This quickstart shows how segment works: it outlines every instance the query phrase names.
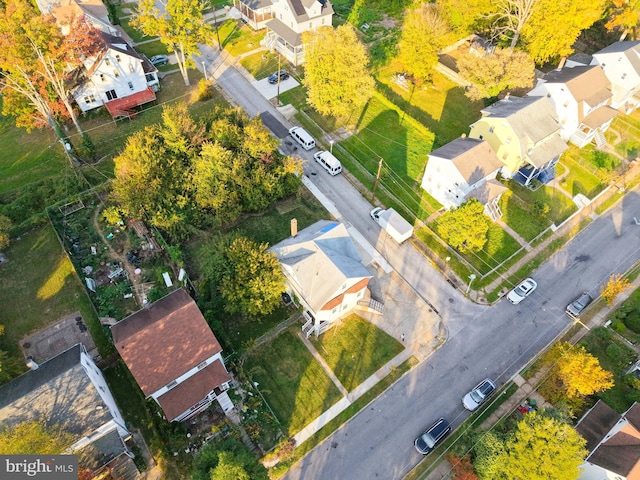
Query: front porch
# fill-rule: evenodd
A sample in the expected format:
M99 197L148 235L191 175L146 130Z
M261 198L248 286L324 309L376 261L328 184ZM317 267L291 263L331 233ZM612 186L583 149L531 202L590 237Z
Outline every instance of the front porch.
M529 186L533 180L538 180L540 183L545 184L551 182L555 177L555 166L560 158L558 157L542 167L536 167L530 164L522 167L514 174L513 179L518 183L524 186Z
M262 43L263 46L271 51L279 52L285 59L295 66L301 65L304 61L304 50L300 34L299 34L287 27L284 23L277 19L273 19L266 25L267 31L266 35Z

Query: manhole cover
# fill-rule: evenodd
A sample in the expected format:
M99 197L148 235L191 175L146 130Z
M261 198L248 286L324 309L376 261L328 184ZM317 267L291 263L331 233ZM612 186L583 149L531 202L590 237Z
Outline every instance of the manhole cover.
M449 303L454 303L454 299L452 298L450 298L448 299Z

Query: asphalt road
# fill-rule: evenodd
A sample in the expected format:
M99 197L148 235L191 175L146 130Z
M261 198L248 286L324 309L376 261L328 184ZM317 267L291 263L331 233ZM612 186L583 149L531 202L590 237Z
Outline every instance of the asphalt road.
M439 312L449 331L447 342L426 361L416 367L308 454L285 475L286 479L342 480L347 479L400 479L423 458L413 448L413 440L423 429L443 415L456 426L468 415L461 406L461 397L481 379L490 377L503 384L571 323L564 313L565 306L583 290L596 295L612 273L624 272L640 259L640 227L634 222L634 216L640 216L640 197L636 191L630 193L611 211L597 219L559 252L546 261L532 276L538 283L538 289L517 307L504 300L491 307L474 305L449 285L437 271L409 243L398 247L368 216L372 205L357 192L342 175L331 177L312 160L312 152L297 151L308 160L304 171L324 194L335 203L345 222L349 222L373 244L416 291ZM218 76L218 83L253 116L266 111L279 118L279 113L234 69L225 69Z

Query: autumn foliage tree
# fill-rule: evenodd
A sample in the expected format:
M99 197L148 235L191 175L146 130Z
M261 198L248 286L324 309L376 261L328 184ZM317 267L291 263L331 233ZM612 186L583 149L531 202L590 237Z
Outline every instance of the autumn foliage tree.
M580 475L580 466L587 456L586 442L572 426L544 413L534 411L527 414L519 421L515 429L502 437L490 432L482 436L475 448L476 458L474 464L479 477L484 480L518 480L525 479L548 480L577 480Z
M476 252L482 250L487 241L487 233L491 225L491 221L484 213L484 207L477 199L473 198L464 203L459 207L448 212L438 218L436 225L436 231L441 237L446 242L452 247L463 252L469 251Z
M44 421L35 420L23 422L14 426L0 425L0 451L4 454L59 454L67 448L73 443L71 435L61 430L47 426Z
M438 52L449 43L452 38L450 27L440 14L435 4L422 3L417 7L407 11L405 15L401 37L398 45L399 49L398 59L403 65L407 73L411 75L418 83L429 81L438 61Z
M519 88L529 88L533 86L535 78L535 65L526 53L509 49L496 48L491 54L486 55L482 51L479 56L469 52L460 58L457 63L460 75L471 83L465 94L473 100L495 97L504 90Z
M614 384L612 373L603 369L597 358L592 355L581 345L575 345L565 342L556 343L543 357L543 362L551 368L547 380L540 390L542 394L547 396L550 401L556 402L565 397L570 400L582 398L611 388Z
M322 27L314 31L303 32L303 40L305 44L304 83L307 88L307 102L322 115L334 116L346 120L361 109L374 93L374 80L368 70L369 58L366 50L350 25L343 25L336 28L330 27Z
M602 298L606 301L609 306L612 306L614 301L617 296L625 290L631 287L629 280L621 274L614 274L610 276L609 280L606 285L602 288L601 293Z
M158 10L155 0L140 0L138 12L130 24L148 36L159 36L162 43L167 46L168 52L175 52L176 60L186 86L190 86L190 81L188 75L188 68L193 68L195 64L192 56L199 53L198 44L210 44L213 38L214 28L206 22L203 15L205 4L199 0L168 0L162 3L165 11Z
M634 40L636 37L636 30L640 22L640 0L610 0L608 7L608 20L605 26L611 31L617 31L621 32L620 41L623 41L630 32Z

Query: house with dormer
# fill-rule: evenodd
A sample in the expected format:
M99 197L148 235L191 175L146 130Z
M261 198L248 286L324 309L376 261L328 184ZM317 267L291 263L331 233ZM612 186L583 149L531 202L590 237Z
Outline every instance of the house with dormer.
M159 89L158 71L147 58L137 52L123 39L100 31L99 35L101 47L97 53L89 57L84 58L82 65L70 73L67 79L67 85L74 99L82 112L87 112L99 107L104 106L114 118L134 116L134 108L156 100L155 92Z
M302 330L308 337L312 334L319 335L328 329L335 321L344 317L352 311L365 296L372 275L364 266L349 234L345 226L341 223L325 220L321 220L304 229L270 248L279 260L286 280L288 293L302 305L304 315L307 320Z
M294 65L301 65L304 61L304 49L301 34L306 31L314 31L321 27L332 27L333 8L329 0L271 0L272 4L271 11L273 18L265 23L266 35L262 42L264 46L270 50L278 52L287 60Z
M600 65L612 86L612 101L611 106L627 114L640 106L640 41L624 41L615 43L593 54L592 64Z
M502 164L501 175L506 178L511 178L524 185L529 185L534 179L546 184L555 177L555 167L561 155L568 147L560 134L560 124L556 113L551 103L546 97L521 97L507 96L507 97L481 110L482 117L472 125L469 137L487 141Z
M589 66L577 66L573 68L564 68L549 72L527 96L544 96L548 98L555 109L560 125L560 134L563 140L570 142L581 148L588 144L594 142L599 148L607 144L604 134L619 111L611 106L612 98L611 83L600 66L593 65Z
M600 399L579 421L575 428L581 436L587 440L587 449L589 453L581 467L580 480L634 480L640 478L640 404L635 403L625 412L621 416Z
M494 221L502 216L499 204L500 196L508 189L495 179L501 168L502 164L491 147L486 141L473 138L462 137L454 140L430 153L422 181L422 188L447 209L455 209L471 198L476 198L484 205L486 214Z
M0 387L0 424L10 428L26 422L43 421L47 426L58 429L68 434L71 440L64 453L79 454L80 467L93 473L105 467L113 468L117 465L123 480L137 478L138 472L132 461L133 455L127 445L131 436L103 375L81 343L76 345L39 364L30 359L28 363L30 370Z
M184 289L178 289L110 327L117 350L138 384L146 398L151 398L157 402L168 421L184 421L198 414L217 401L226 413L234 408L227 392L231 378L221 357L222 349L195 302Z

